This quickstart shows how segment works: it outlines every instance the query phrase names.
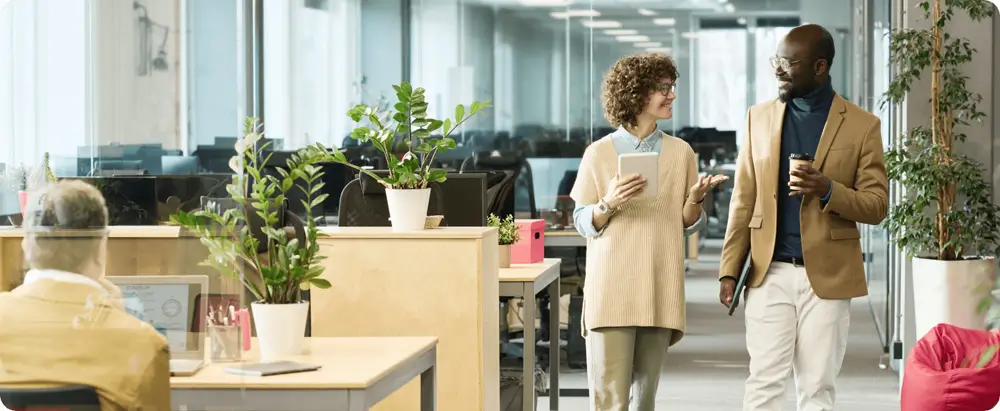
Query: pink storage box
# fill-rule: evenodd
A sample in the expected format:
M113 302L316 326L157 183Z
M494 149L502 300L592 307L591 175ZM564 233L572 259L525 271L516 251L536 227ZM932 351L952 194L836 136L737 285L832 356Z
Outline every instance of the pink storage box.
M545 221L541 219L515 220L515 224L519 227L519 232L520 240L511 247L511 263L516 264L531 264L541 262L544 258L544 243Z

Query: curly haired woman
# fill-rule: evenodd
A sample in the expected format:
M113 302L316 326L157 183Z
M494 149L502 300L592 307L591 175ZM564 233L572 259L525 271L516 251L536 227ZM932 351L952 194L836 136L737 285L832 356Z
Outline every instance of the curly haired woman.
M571 196L577 205L574 215L575 227L588 241L584 295L583 329L587 347L591 408L596 411L627 410L653 410L661 368L667 349L682 338L685 328L684 267L684 237L704 224L703 199L709 190L725 180L725 176L699 177L696 154L686 142L657 130L657 121L671 119L677 70L673 61L664 54L642 54L624 57L615 63L604 77L602 95L605 118L619 130L589 145L583 157ZM637 197L646 187L646 180L640 175L617 175L618 155L637 152L659 153L659 185L654 196Z

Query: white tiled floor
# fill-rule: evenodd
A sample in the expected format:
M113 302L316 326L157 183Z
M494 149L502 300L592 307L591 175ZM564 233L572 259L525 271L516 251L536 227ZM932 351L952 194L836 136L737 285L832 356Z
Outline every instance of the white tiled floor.
M744 380L748 374L742 309L731 318L718 302L717 266L709 262L718 256L705 255L702 262L695 265L687 280L687 299L688 331L684 339L671 350L664 368L657 399L657 410L706 411L741 410ZM838 382L837 409L855 411L899 411L898 390L898 377L893 371L879 369L878 362L882 353L866 299L855 299L852 309L851 335L843 369ZM565 369L560 375L562 388L587 388L585 372ZM588 400L584 398L564 398L560 398L560 409L564 411L588 411ZM788 401L785 410L794 411L793 384L789 381ZM538 410L548 410L548 398L540 396Z

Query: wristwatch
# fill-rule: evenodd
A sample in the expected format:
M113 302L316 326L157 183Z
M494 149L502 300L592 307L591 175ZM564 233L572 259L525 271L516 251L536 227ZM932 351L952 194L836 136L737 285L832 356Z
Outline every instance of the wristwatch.
M613 208L602 199L597 205L599 211L606 214L613 214L616 210L617 209Z

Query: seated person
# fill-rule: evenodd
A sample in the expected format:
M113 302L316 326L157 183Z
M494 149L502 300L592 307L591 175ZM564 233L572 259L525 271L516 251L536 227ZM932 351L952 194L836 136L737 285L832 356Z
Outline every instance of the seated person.
M62 181L47 186L33 193L25 212L22 248L29 268L22 285L12 291L0 293L0 386L7 388L42 388L69 385L83 385L93 387L100 397L102 410L170 410L169 353L166 339L147 324L127 314L122 308L120 290L104 278L106 261L108 210L101 194L95 187L80 181Z

